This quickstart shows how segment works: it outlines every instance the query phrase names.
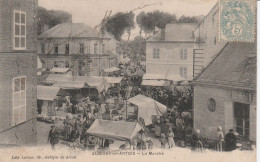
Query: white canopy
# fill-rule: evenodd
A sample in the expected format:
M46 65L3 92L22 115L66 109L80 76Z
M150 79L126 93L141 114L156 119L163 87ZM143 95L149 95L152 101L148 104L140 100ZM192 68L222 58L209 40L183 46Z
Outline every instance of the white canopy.
M143 80L168 80L177 82L179 81L186 80L181 77L182 76L177 75L173 75L159 74L151 74L147 73L149 74L144 74L143 76Z
M128 103L129 102L137 106L138 106L138 120L140 117L144 119L145 123L145 125L149 125L152 124L152 117L153 115L160 116L166 112L167 111L167 107L164 105L148 97L142 95L138 95L132 98L128 99Z
M44 100L51 101L55 100L58 95L69 95L66 92L62 91L60 87L43 86L42 86L38 85L37 88L37 99L40 100Z
M95 88L100 92L104 89L105 89L107 83L105 79L103 77L95 76L75 76L71 75L57 74L51 74L46 78L45 82L48 83L52 84L60 82L69 82L67 83L63 83L67 85L70 84L83 85L81 84L85 83L87 87ZM79 88L77 85L75 88ZM58 84L61 85L61 83ZM79 82L81 83L76 83Z
M141 84L141 85L152 86L156 86L160 87L165 86L169 86L170 85L170 81L158 80L143 80Z
M67 73L70 69L71 68L52 68L50 71L50 72L55 73L63 73L63 74Z
M117 121L104 120L96 119L89 129L88 129L86 133L91 135L103 138L110 139L114 139L124 141L133 139L133 138L142 128L137 122L133 122Z
M64 89L80 89L85 87L85 83L83 82L56 82L56 83L51 86L54 87L60 87Z
M123 77L105 77L105 80L106 78L107 83L112 84L116 83L120 83Z
M104 71L108 73L109 72L113 72L121 70L120 69L116 67L112 67L110 68L104 69Z

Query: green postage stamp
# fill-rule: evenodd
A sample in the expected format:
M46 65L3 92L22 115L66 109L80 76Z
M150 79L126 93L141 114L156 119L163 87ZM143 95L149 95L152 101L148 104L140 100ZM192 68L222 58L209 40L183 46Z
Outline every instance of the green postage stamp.
M230 42L234 41L245 42L254 42L255 40L255 26L256 18L255 14L256 8L256 0L220 0L219 3L219 16L220 20L219 25L219 40L222 42Z

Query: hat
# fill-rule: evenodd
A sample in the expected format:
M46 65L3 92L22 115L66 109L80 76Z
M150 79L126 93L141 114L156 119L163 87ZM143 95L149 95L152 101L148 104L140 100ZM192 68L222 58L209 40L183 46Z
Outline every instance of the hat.
M55 125L52 125L51 128L55 128Z
M233 129L229 129L229 132L233 132Z
M218 126L217 129L217 130L222 131L222 127Z

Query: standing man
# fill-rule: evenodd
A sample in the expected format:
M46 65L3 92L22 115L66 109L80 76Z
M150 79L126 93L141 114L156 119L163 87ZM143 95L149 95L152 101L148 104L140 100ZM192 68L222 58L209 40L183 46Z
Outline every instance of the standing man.
M50 129L49 134L47 142L50 142L52 150L56 149L55 148L55 144L58 144L59 142L59 133L56 129L54 125L52 125L51 127L51 131Z
M230 128L229 133L226 134L225 139L226 145L225 150L228 151L232 151L236 149L236 143L237 139L233 132L233 129L231 129Z

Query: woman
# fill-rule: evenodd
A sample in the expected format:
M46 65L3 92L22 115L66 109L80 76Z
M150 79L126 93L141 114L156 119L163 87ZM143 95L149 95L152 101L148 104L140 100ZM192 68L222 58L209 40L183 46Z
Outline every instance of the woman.
M217 151L218 151L222 152L224 150L222 148L224 147L222 147L224 139L224 135L222 129L222 127L218 126L217 129L216 146Z
M169 147L170 149L174 147L175 145L174 138L174 134L171 128L170 127L167 135L168 137L168 141Z

